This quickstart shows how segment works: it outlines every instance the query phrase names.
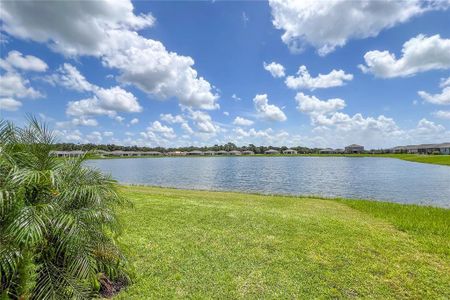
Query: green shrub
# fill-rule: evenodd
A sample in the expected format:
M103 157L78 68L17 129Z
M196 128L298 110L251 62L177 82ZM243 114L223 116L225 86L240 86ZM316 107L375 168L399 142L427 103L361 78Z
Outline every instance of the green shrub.
M57 158L50 155L54 138L53 134L46 127L32 118L26 127L19 128L10 123L0 121L0 245L1 297L16 299L59 299L88 298L97 295L99 272L113 281L116 278L127 278L124 269L124 259L115 241L119 228L115 213L115 207L125 202L118 192L115 182L108 176L84 166L85 157L66 159Z

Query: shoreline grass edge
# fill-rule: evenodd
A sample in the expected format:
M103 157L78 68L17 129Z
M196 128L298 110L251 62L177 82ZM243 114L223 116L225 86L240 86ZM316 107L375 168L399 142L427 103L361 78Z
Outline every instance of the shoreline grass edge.
M450 210L443 208L361 200L251 194L233 192L188 190L143 186L120 185L120 190L134 204L134 208L121 210L120 215L124 223L121 243L134 268L134 284L118 295L117 299L208 297L225 298L317 297L434 298L447 298L450 294L446 282L450 281Z

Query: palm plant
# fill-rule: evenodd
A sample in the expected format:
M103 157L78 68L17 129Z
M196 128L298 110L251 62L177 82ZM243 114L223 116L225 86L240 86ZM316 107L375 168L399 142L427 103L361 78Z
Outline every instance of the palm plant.
M51 131L44 125L30 117L29 124L23 128L19 128L8 122L0 121L0 278L0 298L25 299L83 299L95 296L99 286L99 276L105 276L111 279L127 276L124 271L124 259L115 241L120 229L114 211L116 207L124 202L117 190L115 182L109 177L84 165L86 157L65 159L57 158L51 155L52 145L55 139Z

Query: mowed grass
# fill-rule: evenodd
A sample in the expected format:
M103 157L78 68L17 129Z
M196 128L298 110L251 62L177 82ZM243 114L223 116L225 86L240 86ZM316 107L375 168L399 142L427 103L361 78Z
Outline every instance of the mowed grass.
M443 165L447 165L450 166L450 155L424 155L404 154L398 154L398 158L395 153L389 157L397 158L413 162L426 163Z
M450 299L450 235L450 210L364 201L320 199L219 192L193 191L135 186L122 188L125 196L133 202L134 208L124 208L120 213L124 226L120 241L129 260L134 283L116 297L120 299L205 298L225 299L362 298L395 299L404 298L427 299Z

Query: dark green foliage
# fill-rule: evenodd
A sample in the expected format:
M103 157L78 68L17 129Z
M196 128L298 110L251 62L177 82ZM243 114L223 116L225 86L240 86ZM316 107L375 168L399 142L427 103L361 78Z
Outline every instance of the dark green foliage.
M26 128L18 128L7 122L0 122L0 255L1 287L0 296L15 299L83 299L95 296L95 286L98 291L98 274L102 273L111 279L126 276L123 271L123 258L115 242L114 236L118 233L119 228L114 211L115 207L124 202L116 189L116 184L111 178L83 165L84 157L62 160L48 155L53 148L54 138L52 134L46 127L32 118Z

